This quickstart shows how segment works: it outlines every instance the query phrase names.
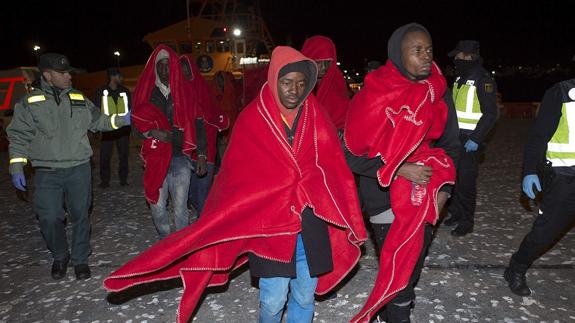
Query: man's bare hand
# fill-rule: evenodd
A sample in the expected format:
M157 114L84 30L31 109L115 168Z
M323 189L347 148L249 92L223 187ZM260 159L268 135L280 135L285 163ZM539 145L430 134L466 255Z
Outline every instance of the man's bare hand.
M403 177L412 182L419 184L425 184L429 183L430 178L432 175L432 168L428 166L415 164L416 163L405 163L398 169L398 175Z
M207 160L205 156L199 156L197 160L196 173L197 176L201 177L207 174Z
M172 138L172 133L169 131L168 131L161 129L153 129L151 130L150 131L150 135L154 138L160 141L168 143L169 142L171 142Z

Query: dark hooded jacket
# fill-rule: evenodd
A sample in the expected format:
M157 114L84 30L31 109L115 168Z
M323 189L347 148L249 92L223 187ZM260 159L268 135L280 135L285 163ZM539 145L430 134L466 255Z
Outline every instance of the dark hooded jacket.
M377 177L377 170L384 165L380 158L368 158L364 156L355 156L344 146L346 154L346 159L352 171L359 176L359 195L362 206L362 210L366 212L368 216L375 216L391 208L391 203L389 193L389 188L385 188L379 185ZM448 106L448 116L446 126L443 134L439 140L434 143L433 147L443 148L456 165L459 159L460 143L458 138L459 130L456 112L451 95L451 91L445 91L444 100ZM428 31L422 26L413 22L398 29L393 33L388 42L388 56L401 73L407 77L407 71L406 71L401 58L401 43L406 33L413 31L423 31L429 35ZM453 185L445 185L440 190L451 194L453 189Z

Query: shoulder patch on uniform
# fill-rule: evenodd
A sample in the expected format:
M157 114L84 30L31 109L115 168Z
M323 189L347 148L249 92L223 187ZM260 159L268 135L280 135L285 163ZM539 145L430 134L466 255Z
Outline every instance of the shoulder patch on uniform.
M69 96L71 100L84 101L85 101L84 96L82 94L78 93L69 93Z
M494 90L494 84L492 83L485 83L484 86L485 92L488 93L492 93Z
M28 103L32 103L39 102L47 100L46 99L44 95L33 95L35 96L30 96L27 100Z

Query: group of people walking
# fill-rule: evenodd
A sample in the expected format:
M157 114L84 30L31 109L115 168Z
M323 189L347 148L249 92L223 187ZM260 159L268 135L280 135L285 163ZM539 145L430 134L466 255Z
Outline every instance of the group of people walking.
M451 89L438 66L434 63L432 37L425 27L413 22L395 30L388 41L387 63L369 73L361 90L352 99L338 65L334 41L322 35L308 38L300 51L288 46L277 46L272 53L267 80L256 97L238 116L219 170L211 188L216 135L230 125L227 117L210 98L209 90L194 64L166 46L158 46L150 57L132 95L115 83L116 70L109 71L109 85L100 92L100 110L71 87L69 63L64 55L48 54L41 56L42 86L22 99L7 130L10 141L10 170L15 188L26 190L22 166L29 161L35 169L35 206L42 233L54 258L52 278L64 278L70 256L64 230L64 206L73 224L72 259L78 280L88 278L90 169L88 162L91 151L86 135L87 130L110 130L130 124L144 137L140 154L144 161L144 193L161 240L104 279L104 288L115 293L139 284L178 277L185 283L177 320L187 322L206 287L225 284L233 270L247 263L259 283L260 322L281 322L286 307L287 322L312 322L314 313L314 295L327 294L341 282L357 264L368 235L362 213L366 214L379 252L379 271L367 301L351 322L368 322L377 316L388 322L409 322L417 283L441 210L448 204L446 225L457 225L450 234L458 238L473 232L479 162L488 134L497 120L496 83L482 66L478 41L461 40L448 55L453 58L458 74ZM571 227L574 211L570 208L575 164L575 152L569 130L575 97L575 81L560 82L546 93L525 152L523 190L529 198L535 198L533 187L544 193L539 216L503 274L513 294L530 295L525 276L530 265ZM206 204L198 203L200 218L190 221L187 205L193 174L209 178L198 196L207 196ZM168 196L174 209L175 228L170 226L167 208ZM127 168L120 167L120 182L127 184ZM109 177L102 176L101 187L108 186Z

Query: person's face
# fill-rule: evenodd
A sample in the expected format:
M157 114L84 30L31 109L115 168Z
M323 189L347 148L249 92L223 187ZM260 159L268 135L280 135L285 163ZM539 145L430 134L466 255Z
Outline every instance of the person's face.
M164 59L159 60L156 65L156 70L159 78L162 84L166 85L164 86L169 86L169 62L168 58L164 58Z
M66 89L72 86L71 80L72 78L70 73L68 72L60 72L52 70L48 70L43 72L43 75L46 81L51 85L61 89Z
M300 72L291 72L279 78L278 87L278 92L280 100L282 105L288 109L292 109L296 108L305 91L307 82L304 74Z
M121 74L116 74L118 75L114 75L111 77L111 81L118 85L122 85L123 83L124 78L123 77Z
M180 60L182 71L186 79L191 80L193 79L193 75L190 67L187 61L187 60Z
M316 61L318 68L318 80L320 80L324 77L327 72L327 71L331 65L332 61L330 60L319 60L321 61Z
M467 54L463 52L459 52L454 58L454 60L472 60L473 58L471 54Z
M415 31L406 34L401 46L402 58L403 65L407 72L409 78L413 80L419 78L428 76L431 72L432 61L433 59L432 42L430 38L426 33L419 31Z

